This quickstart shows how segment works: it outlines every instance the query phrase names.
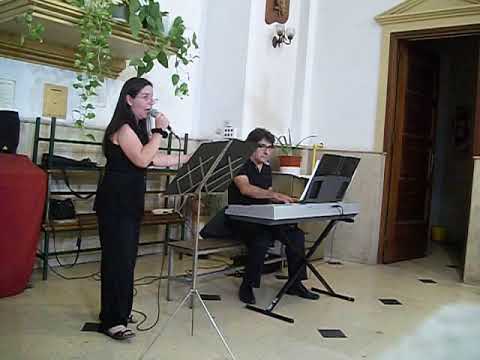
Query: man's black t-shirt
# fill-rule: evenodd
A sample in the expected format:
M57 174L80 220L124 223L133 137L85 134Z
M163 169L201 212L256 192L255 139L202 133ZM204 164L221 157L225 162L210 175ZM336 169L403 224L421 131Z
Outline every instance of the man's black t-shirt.
M236 176L245 175L247 176L250 184L264 189L269 189L272 185L272 174L270 165L263 164L261 171L260 172L254 162L249 159L242 167L239 171ZM228 203L231 204L247 205L258 204L266 204L270 203L270 199L256 199L242 195L236 184L232 181L228 189Z

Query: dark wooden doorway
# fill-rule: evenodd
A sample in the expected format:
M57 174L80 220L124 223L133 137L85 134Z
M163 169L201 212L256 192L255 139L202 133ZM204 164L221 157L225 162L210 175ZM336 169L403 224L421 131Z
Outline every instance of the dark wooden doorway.
M380 239L378 257L378 263L387 263L426 256L429 241L431 188L434 159L433 146L437 113L438 71L438 60L435 55L422 49L418 40L437 39L480 35L480 26L425 30L392 34L391 39L389 72L384 144L384 150L387 154L384 186ZM476 99L475 126L473 138L472 156L480 154L480 136L479 93L477 89Z

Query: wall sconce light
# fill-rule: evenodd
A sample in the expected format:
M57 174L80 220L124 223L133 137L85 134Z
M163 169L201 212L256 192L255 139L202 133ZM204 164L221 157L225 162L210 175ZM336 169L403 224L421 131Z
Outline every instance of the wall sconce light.
M285 29L285 25L281 24L277 24L275 30L275 35L274 35L272 40L272 44L274 48L279 47L283 44L290 45L295 35L295 29L290 27Z

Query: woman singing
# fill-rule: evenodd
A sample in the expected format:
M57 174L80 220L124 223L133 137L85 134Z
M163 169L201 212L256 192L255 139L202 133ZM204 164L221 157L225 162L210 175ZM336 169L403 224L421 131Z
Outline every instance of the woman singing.
M131 320L133 296L134 269L136 261L140 224L144 211L144 203L146 167L152 164L158 166L169 166L176 165L180 159L175 155L161 155L158 150L162 138L160 129L166 129L169 125L169 121L165 115L161 113L155 118L155 126L150 137L147 132L146 121L154 103L152 83L142 78L131 78L123 86L111 121L106 130L103 141L103 150L107 160L104 176L98 190L94 207L97 214L102 251L101 262L101 307L100 316L102 332L119 341L135 336L134 332L126 327ZM181 155L180 162L188 161L188 155Z

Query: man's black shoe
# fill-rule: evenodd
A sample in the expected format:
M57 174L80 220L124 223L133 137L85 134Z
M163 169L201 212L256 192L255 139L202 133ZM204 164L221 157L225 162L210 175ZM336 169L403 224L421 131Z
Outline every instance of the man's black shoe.
M247 284L243 283L241 284L239 291L239 299L243 302L247 304L252 304L252 305L256 303L256 300L253 291L252 287Z
M313 300L317 300L321 297L317 294L308 290L302 283L298 283L291 286L286 292L287 294L301 297L302 298Z

